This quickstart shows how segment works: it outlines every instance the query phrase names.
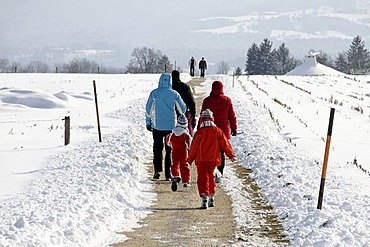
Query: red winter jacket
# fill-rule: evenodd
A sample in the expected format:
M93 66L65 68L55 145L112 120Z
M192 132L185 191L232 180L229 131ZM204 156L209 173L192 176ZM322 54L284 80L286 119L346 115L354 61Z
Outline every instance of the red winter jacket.
M188 157L188 161L190 164L195 160L196 165L202 165L202 163L212 164L217 166L221 164L220 150L223 150L227 156L231 159L235 157L233 150L228 140L221 129L214 125L213 121L205 121L197 131L194 136L190 149Z
M214 122L224 133L229 140L231 135L231 130L236 131L237 129L236 116L233 107L233 105L230 98L224 95L223 90L223 86L222 82L218 81L214 81L212 85L212 90L209 96L204 99L202 106L201 112L206 109L213 111ZM198 130L199 128L199 123L198 124Z

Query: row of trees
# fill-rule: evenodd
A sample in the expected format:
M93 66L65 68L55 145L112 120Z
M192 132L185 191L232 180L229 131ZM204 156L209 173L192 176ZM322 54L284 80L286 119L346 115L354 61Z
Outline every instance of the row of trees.
M295 68L300 62L300 61L296 59L290 54L289 49L285 45L285 43L281 44L277 49L272 49L273 43L266 38L259 46L255 43L249 48L247 54L246 67L245 71L251 75L264 74L273 75L281 75L286 73Z
M37 60L31 61L25 65L18 63L14 62L10 63L8 59L0 59L0 73L7 73L11 72L20 73L49 73L53 72L60 73L105 73L109 74L118 73L122 73L126 72L122 69L118 69L113 67L107 67L102 64L100 66L96 61L91 61L85 58L77 58L77 57L66 63L55 64L55 69L51 67L47 64Z
M344 52L338 54L333 64L328 64L328 66L332 67L338 70L348 74L366 74L370 69L370 54L365 47L365 43L360 36L356 36L353 40L348 50Z
M48 73L52 72L63 73L105 73L109 74L118 73L160 73L172 70L173 66L168 57L159 50L145 47L141 48L135 48L131 54L132 57L127 66L122 69L111 67L107 67L94 61L89 60L86 58L75 58L66 63L55 64L55 70L53 69L47 64L40 61L32 61L25 65L19 63L11 62L7 59L0 59L0 73L12 72L21 73Z
M265 38L259 46L255 43L248 49L245 72L251 75L261 75L265 74L272 75L280 75L285 74L294 68L302 62L292 56L289 50L284 43L279 46L278 49L272 49L273 43ZM326 53L322 51L317 52L316 58L318 62L332 68L347 74L366 74L370 69L370 54L365 47L365 43L360 36L356 36L353 40L348 50L340 53L338 55L334 60Z

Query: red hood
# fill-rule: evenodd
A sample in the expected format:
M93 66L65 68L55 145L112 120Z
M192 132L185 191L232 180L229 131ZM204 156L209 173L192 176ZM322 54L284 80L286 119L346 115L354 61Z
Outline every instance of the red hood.
M223 85L221 81L214 81L212 85L212 89L211 94L223 94Z

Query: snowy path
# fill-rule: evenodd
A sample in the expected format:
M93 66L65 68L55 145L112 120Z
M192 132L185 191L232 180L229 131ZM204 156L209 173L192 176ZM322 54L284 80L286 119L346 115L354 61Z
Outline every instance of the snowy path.
M139 228L132 232L123 232L130 239L113 246L138 246L144 244L148 246L271 246L287 246L287 241L283 239L281 233L282 227L272 209L261 195L258 187L250 176L251 171L238 164L232 164L227 159L223 183L217 185L215 209L199 210L200 200L196 186L197 175L195 167L191 166L192 188L181 188L176 192L172 192L170 182L159 180L154 180L157 197L156 203L148 209L154 212L146 217ZM200 108L206 91L203 79L194 79L187 83L191 86L196 99L198 108ZM149 174L153 174L152 162L148 161ZM234 214L239 215L236 219Z

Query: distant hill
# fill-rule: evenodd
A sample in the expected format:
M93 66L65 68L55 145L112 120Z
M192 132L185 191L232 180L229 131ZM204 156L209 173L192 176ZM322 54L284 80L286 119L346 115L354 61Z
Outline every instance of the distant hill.
M358 1L333 0L325 1L325 5L320 0L306 1L301 0L275 1L266 0L249 2L242 0L227 2L219 0L209 1L187 1L153 0L127 1L110 0L103 3L97 0L75 1L70 0L60 1L35 0L35 1L12 2L6 1L0 10L0 32L5 35L0 35L0 58L7 58L13 61L41 60L51 64L67 60L74 56L85 56L108 65L124 67L130 59L133 48L145 46L159 49L181 68L186 69L188 59L192 56L199 58L203 55L210 65L210 71L219 61L226 61L232 66L245 67L246 51L253 42L260 44L265 37L271 40L276 48L284 41L295 57L302 60L309 49L322 50L333 56L349 47L354 36L360 35L367 45L370 41L369 35L370 31L370 3L364 0Z

